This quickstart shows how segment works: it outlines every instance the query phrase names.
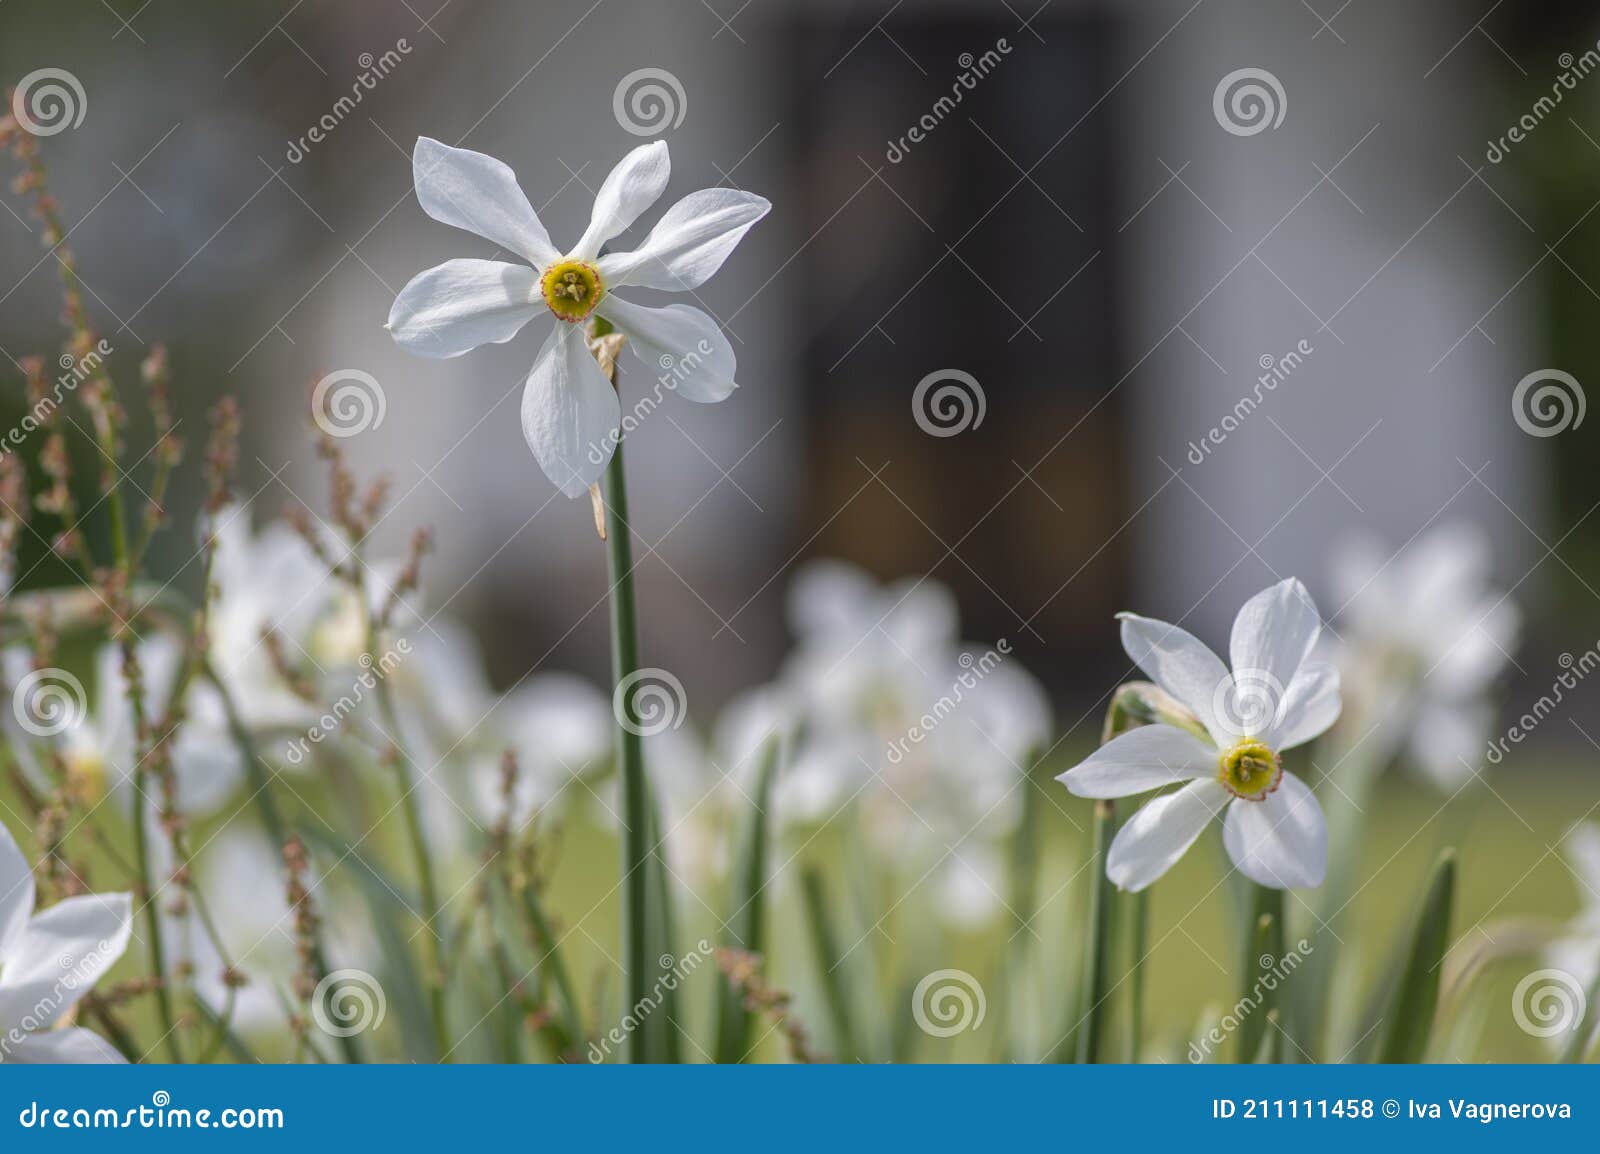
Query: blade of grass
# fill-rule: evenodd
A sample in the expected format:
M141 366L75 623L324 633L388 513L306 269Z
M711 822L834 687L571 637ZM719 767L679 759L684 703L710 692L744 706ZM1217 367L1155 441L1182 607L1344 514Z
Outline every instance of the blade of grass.
M1283 957L1285 936L1283 926L1284 890L1255 885L1253 889L1253 925L1247 938L1241 963L1242 984L1239 1003L1251 1006L1251 1012L1243 1018L1239 1032L1239 1062L1250 1062L1259 1051L1268 1030L1268 1019L1278 1008L1279 987L1275 981L1271 989L1262 981L1261 972L1275 968Z
M1137 1064L1141 1057L1144 1022L1144 1001L1146 974L1146 955L1148 951L1149 893L1147 889L1133 895L1132 903L1130 1003L1128 1061Z
M1449 944L1450 922L1456 875L1456 856L1454 850L1446 848L1439 856L1412 932L1407 958L1391 1004L1387 1029L1378 1059L1384 1063L1414 1063L1422 1061L1430 1039L1438 1001L1443 959Z
M833 1051L840 1061L851 1061L857 1057L858 1051L852 1028L852 1014L837 940L825 893L823 880L815 867L803 868L801 881L806 915L815 962L827 1004L833 1031Z
M776 737L768 739L758 755L754 788L739 839L730 901L735 904L728 920L728 945L759 955L765 949L765 896L768 862L769 813L771 793L779 759L779 742ZM717 1063L735 1063L746 1060L755 1016L745 1005L745 999L727 982L719 983L717 1030L713 1053Z

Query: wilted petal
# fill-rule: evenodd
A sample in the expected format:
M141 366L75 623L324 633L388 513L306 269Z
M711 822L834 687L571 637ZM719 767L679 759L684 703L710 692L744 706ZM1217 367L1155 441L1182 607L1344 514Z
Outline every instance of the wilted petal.
M476 259L455 259L418 274L401 291L393 303L386 326L398 345L416 354L440 359L457 356L484 344L508 342L533 317L540 306L537 295L537 274L528 266Z
M1224 823L1224 842L1229 855L1242 873L1263 886L1282 889L1320 886L1325 876L1327 860L1327 827L1322 811L1311 791L1294 774L1284 773L1278 789L1261 802L1237 799L1230 804Z
M692 401L707 403L724 400L735 388L736 358L732 347L714 319L700 309L679 303L660 308L646 308L608 295L599 306L600 313L626 335L634 352L667 388Z
M589 351L579 327L559 322L543 347L527 381L521 407L524 436L547 476L570 498L582 496L599 479L615 447L614 437L620 422L620 407L616 393Z
M540 269L560 258L545 229L507 164L484 154L449 146L422 136L414 147L413 170L418 201L426 213L440 222L472 232L524 258Z
M1171 726L1149 725L1130 730L1099 748L1082 763L1058 777L1074 795L1083 797L1114 798L1136 795L1179 782L1210 775L1216 771L1218 753L1191 734Z
M612 170L597 193L589 226L571 253L574 258L592 261L597 257L604 244L622 233L661 197L670 178L670 161L667 143L656 141L633 149Z
M1107 876L1123 890L1136 891L1146 888L1176 864L1214 817L1222 811L1228 800L1228 793L1216 780L1194 781L1180 790L1152 800L1139 809L1117 833L1107 857Z
M599 261L600 272L610 286L634 285L676 292L698 288L719 269L750 227L770 211L770 202L759 196L733 189L715 188L690 194L667 211L637 250L632 252L609 254Z

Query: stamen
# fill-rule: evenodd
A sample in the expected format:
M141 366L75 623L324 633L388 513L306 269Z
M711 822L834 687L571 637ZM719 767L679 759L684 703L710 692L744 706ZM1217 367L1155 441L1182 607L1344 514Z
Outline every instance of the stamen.
M1235 796L1245 800L1261 801L1277 789L1282 779L1281 757L1260 740L1244 739L1220 755L1218 778L1222 785Z
M555 263L545 271L540 282L541 293L548 307L559 319L573 323L581 322L591 314L605 292L598 270L585 261L569 260Z

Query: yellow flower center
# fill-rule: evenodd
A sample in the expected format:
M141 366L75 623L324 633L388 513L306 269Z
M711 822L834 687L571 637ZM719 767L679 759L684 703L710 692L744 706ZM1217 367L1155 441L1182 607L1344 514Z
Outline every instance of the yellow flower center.
M1235 796L1245 800L1260 801L1276 790L1282 779L1281 758L1263 742L1253 739L1244 739L1220 754L1218 776L1222 785Z
M104 798L108 785L107 765L98 754L79 752L66 754L63 759L65 774L65 788L67 793L77 805L91 809Z
M598 271L593 265L581 260L564 260L551 265L540 278L540 290L545 302L555 316L564 321L575 323L586 320L606 293Z

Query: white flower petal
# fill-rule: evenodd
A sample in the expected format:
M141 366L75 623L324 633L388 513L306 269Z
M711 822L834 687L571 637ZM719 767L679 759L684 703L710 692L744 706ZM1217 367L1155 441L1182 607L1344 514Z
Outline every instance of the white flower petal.
M1129 613L1119 615L1122 643L1130 658L1161 688L1190 710L1220 744L1230 744L1233 736L1220 730L1215 720L1215 702L1219 690L1228 680L1228 669L1210 649L1191 634L1175 625Z
M528 260L540 269L560 258L547 232L507 164L486 155L445 145L430 138L420 137L413 151L413 171L418 201L426 213L438 221L474 233Z
M763 197L733 189L716 188L690 194L668 210L636 251L605 255L598 264L609 287L632 285L672 291L686 291L699 287L717 271L751 226L768 213L771 204Z
M1231 667L1236 677L1248 671L1270 675L1281 691L1288 686L1315 644L1321 629L1320 615L1308 592L1298 579L1289 578L1274 585L1249 599L1240 610L1234 622L1230 644Z
M543 347L527 381L521 407L521 418L525 438L547 476L571 499L587 494L588 487L599 479L615 448L615 434L620 422L620 407L615 390L597 365L578 326L559 322Z
M1229 806L1224 825L1224 842L1229 855L1242 873L1263 886L1283 889L1320 886L1325 876L1327 860L1327 827L1321 808L1309 788L1292 774L1285 772L1277 790L1262 801L1236 800Z
M1223 811L1229 796L1219 782L1208 779L1193 782L1182 789L1152 800L1139 809L1117 833L1107 857L1107 876L1120 888L1130 891L1142 890L1159 878L1179 860L1215 816Z
M12 954L33 911L36 895L31 867L7 829L0 824L0 974L3 974L6 961Z
M1450 632L1435 638L1442 650L1430 669L1425 672L1425 690L1434 694L1462 697L1483 692L1507 664L1520 632L1521 616L1519 609L1504 595L1491 595L1469 609L1465 605L1451 623Z
M1116 798L1143 793L1178 782L1211 775L1216 771L1218 753L1190 733L1167 725L1148 725L1131 730L1099 748L1078 766L1058 776L1071 792L1079 797Z
M670 161L667 143L656 141L633 149L611 170L596 196L589 226L570 254L573 258L594 261L604 244L622 233L660 198L670 178Z
M403 288L393 303L386 325L397 344L415 354L439 359L457 356L485 344L508 342L538 312L537 274L528 266L476 259L454 259L418 274Z
M600 314L625 333L635 354L666 387L695 402L709 403L724 400L735 388L736 358L733 349L712 316L687 304L674 304L661 308L646 308L607 295L599 307Z
M824 558L802 562L789 583L787 613L790 628L802 638L812 634L835 634L861 625L869 627L876 618L867 616L876 603L879 585L869 573L850 562Z
M1562 848L1563 854L1580 882L1578 887L1580 900L1584 907L1591 909L1600 909L1600 825L1593 823L1585 823L1573 830L1564 841Z
M33 917L19 937L0 974L0 1023L13 1024L25 1014L34 1016L42 1029L56 1022L113 965L126 948L132 928L131 896L125 894L85 895L66 899Z
M1467 784L1484 764L1494 713L1490 706L1476 702L1440 702L1425 699L1414 708L1409 746L1415 765L1436 788L1453 793Z
M52 1065L81 1064L123 1064L126 1060L110 1043L88 1029L80 1028L20 1033L9 1040L5 1056L7 1061L17 1064Z
M1286 688L1280 703L1272 733L1265 739L1268 745L1280 752L1305 743L1321 735L1337 720L1341 710L1340 677L1338 669L1331 664L1304 664Z

